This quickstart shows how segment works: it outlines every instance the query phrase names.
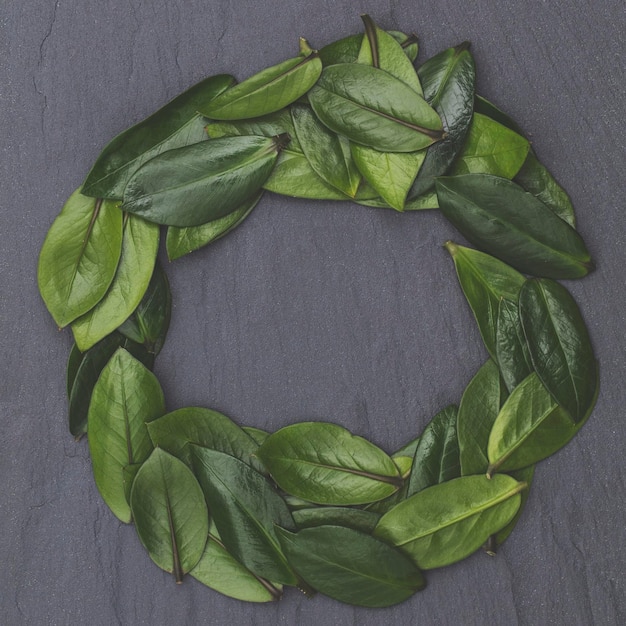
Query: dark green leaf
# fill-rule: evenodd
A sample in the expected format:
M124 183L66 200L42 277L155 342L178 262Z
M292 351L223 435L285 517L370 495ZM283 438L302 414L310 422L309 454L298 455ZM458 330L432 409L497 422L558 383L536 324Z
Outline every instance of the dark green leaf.
M270 433L266 431L253 427L247 426L243 426L242 429L247 435L251 437L258 446L262 445L267 438L269 437Z
M441 211L466 238L482 249L526 273L553 278L575 278L584 276L594 267L581 236L541 202L511 181L495 176L483 174L471 174L463 176L447 177L437 179L437 193Z
M583 420L592 407L597 389L597 365L586 326L574 299L562 285L550 280L537 279L528 281L521 290L519 306L520 315L533 366L538 376L555 401L567 410L575 422Z
M66 370L66 387L68 400L70 399L72 390L76 377L84 356L75 344L73 344L69 355Z
M518 304L502 298L499 305L495 346L496 357L500 373L509 391L511 391L529 375L533 370L527 344L521 323Z
M345 526L368 534L372 533L380 517L379 514L366 510L344 507L317 507L313 508L304 508L293 511L292 515L298 529L322 526L324 525Z
M508 128L518 134L524 136L525 134L521 128L511 117L485 98L477 94L475 99L474 108L475 112L488 117Z
M195 226L223 217L238 208L259 190L271 172L281 147L286 139L282 136L271 139L253 136L241 136L204 141L193 145L166 152L145 164L133 176L125 189L123 210L137 214L151 221L174 226Z
M396 491L402 483L398 469L387 454L363 438L353 435L345 429L335 424L318 422L303 422L285 427L270 436L258 450L257 455L265 465L276 482L286 492L314 503L342 505L362 504L382 499Z
M131 509L137 532L142 543L155 563L164 570L173 573L178 583L182 582L183 576L195 567L203 554L208 535L209 526L207 508L202 490L193 474L185 464L157 447L143 464L136 475L131 492Z
M204 121L197 111L203 106L234 83L234 77L226 75L219 75L207 78L180 95L151 116L117 136L105 148L92 168L82 188L82 193L95 197L121 199L128 181L136 170L147 161L165 151L195 143L204 139Z
M384 607L402 602L426 585L420 571L400 552L371 536L348 528L337 526L321 526L302 530L295 534L279 529L280 542L291 563L304 580L315 589L339 601L360 606L375 607Z

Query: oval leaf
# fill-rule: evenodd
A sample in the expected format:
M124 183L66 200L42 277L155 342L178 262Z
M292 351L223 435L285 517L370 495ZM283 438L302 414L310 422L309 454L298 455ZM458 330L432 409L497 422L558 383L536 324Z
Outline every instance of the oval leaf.
M186 465L166 452L156 448L143 464L135 477L131 493L131 509L137 532L142 543L155 563L164 570L173 573L177 582L182 582L183 576L196 566L204 551L209 529L208 512L203 493L195 477Z
M398 469L387 454L363 438L353 435L347 430L335 424L316 422L303 422L285 427L270 436L258 450L257 455L265 465L274 479L282 489L291 494L314 503L342 505L364 504L385 498L395 492L403 482Z
M41 295L50 313L60 328L65 326L94 307L105 295L114 277L121 253L122 243L122 213L114 202L86 197L76 190L70 197L48 231L40 253L38 265L38 284Z

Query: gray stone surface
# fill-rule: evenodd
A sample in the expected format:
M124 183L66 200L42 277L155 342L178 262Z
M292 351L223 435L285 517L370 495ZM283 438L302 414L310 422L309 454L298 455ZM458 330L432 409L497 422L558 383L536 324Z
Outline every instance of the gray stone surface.
M624 39L626 20L623 0L459 1L452 0L332 2L325 0L278 2L171 0L4 0L0 9L0 264L2 348L0 466L0 621L6 625L275 624L524 624L626 624L625 435L625 191L626 113ZM131 527L122 525L109 512L94 487L86 442L75 443L67 431L64 368L71 340L67 331L58 334L37 293L36 257L50 223L107 140L207 74L229 72L241 78L295 54L299 34L316 46L360 30L361 12L368 12L385 27L417 31L422 41L422 59L464 39L472 39L480 91L513 115L528 133L538 154L570 192L578 211L579 227L599 265L593 277L568 285L579 302L601 362L602 391L593 417L571 445L539 466L529 503L516 532L494 560L480 553L457 565L430 573L428 589L400 606L377 611L348 607L321 597L310 601L291 589L277 605L252 606L223 597L190 580L180 587L151 563ZM240 229L214 246L168 266L175 304L170 336L156 367L170 408L196 404L218 408L245 424L271 429L302 419L334 420L390 450L414 436L437 409L456 400L485 355L442 243L459 235L436 213L404 215L336 203L317 204L268 196Z

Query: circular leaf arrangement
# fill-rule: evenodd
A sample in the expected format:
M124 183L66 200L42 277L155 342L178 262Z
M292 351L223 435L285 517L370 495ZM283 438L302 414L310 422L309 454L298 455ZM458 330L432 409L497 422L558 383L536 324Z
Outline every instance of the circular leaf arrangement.
M583 278L594 266L577 230L569 198L534 153L519 127L504 113L474 91L474 62L467 43L443 51L416 68L417 38L383 30L364 15L365 32L314 50L302 39L299 55L238 83L228 75L209 77L109 143L52 225L40 253L38 277L41 294L58 327L71 326L75 341L67 366L70 432L78 438L87 433L96 485L109 508L122 522L132 523L154 562L181 582L186 574L225 594L246 601L264 602L280 598L286 584L360 606L381 607L401 602L426 585L423 571L451 564L482 548L493 554L512 532L527 498L536 463L562 448L588 420L598 393L598 369L585 325L574 299L556 279ZM391 455L340 426L322 422L295 423L272 434L240 425L216 411L195 407L166 412L161 386L151 370L167 334L171 301L167 279L157 260L161 225L167 226L166 249L171 261L227 234L248 216L266 190L295 197L341 200L400 211L438 209L477 249L445 243L490 357L468 384L458 404L443 408L416 438Z

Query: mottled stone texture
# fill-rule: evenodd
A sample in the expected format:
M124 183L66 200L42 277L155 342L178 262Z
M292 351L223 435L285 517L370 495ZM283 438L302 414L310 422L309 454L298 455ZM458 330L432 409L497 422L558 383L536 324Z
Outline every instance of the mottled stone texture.
M2 237L0 269L3 372L0 381L2 424L0 460L0 614L5 625L304 624L601 625L626 623L625 585L626 559L624 446L625 310L624 114L626 110L623 38L626 26L623 0L541 0L525 3L509 0L342 1L58 0L4 0L0 9L0 230ZM428 589L402 605L378 611L348 607L321 597L310 601L291 589L279 604L255 607L223 597L190 580L179 586L152 564L131 528L120 524L104 506L93 484L86 441L75 443L67 431L64 367L71 341L67 331L58 334L38 295L35 276L37 254L48 227L68 195L78 186L101 148L110 138L207 74L230 71L240 79L296 53L300 34L316 46L359 30L361 12L368 12L384 27L417 31L423 44L421 59L469 38L477 61L479 90L514 116L532 139L535 150L570 192L578 210L578 225L599 266L592 278L567 284L579 302L601 362L602 390L594 416L571 445L539 466L529 503L517 531L494 560L480 553L455 566L430 573ZM170 409L198 403L220 409L243 423L271 429L302 419L334 420L390 450L414 436L437 410L458 399L467 381L486 356L442 244L449 238L463 241L437 212L406 215L337 203L310 203L268 195L242 227L210 248L168 266L175 302L171 332L157 367Z

